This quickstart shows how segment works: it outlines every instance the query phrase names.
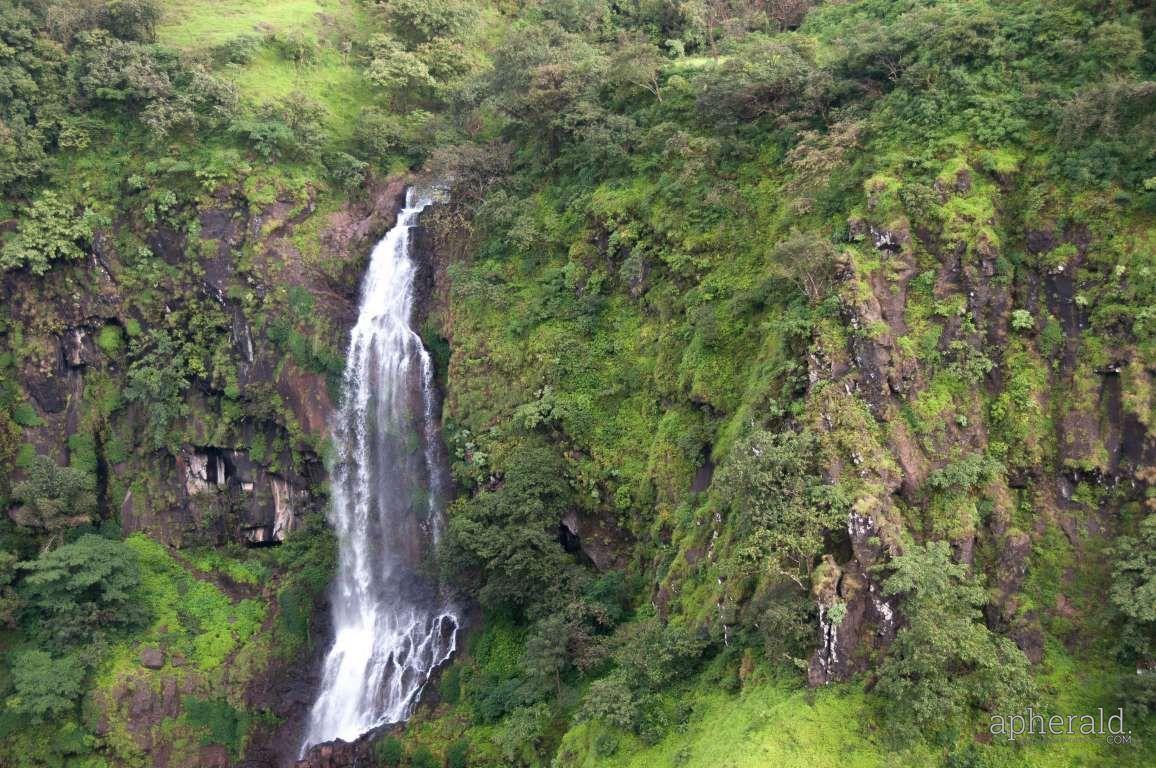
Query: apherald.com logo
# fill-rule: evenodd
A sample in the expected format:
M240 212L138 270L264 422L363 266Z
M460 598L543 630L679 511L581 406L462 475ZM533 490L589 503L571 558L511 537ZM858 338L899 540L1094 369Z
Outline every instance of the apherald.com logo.
M1010 742L1021 736L1029 735L1052 736L1078 736L1101 737L1114 744L1132 744L1131 731L1125 731L1122 707L1106 717L1104 709L1099 707L1096 714L1051 715L1047 717L1028 706L1024 714L1008 715L992 714L989 729L993 737L1003 736Z

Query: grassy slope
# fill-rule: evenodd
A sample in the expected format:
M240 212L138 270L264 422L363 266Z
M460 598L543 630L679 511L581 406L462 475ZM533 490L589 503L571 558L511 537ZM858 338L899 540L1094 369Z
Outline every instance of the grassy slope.
M319 43L317 58L312 63L298 66L284 59L267 45L249 65L231 67L229 76L237 85L243 99L259 103L275 100L294 92L301 93L325 106L329 117L327 127L335 140L347 138L358 110L371 100L369 85L335 46L343 32L354 33L363 26L363 7L352 0L260 0L256 2L195 0L191 2L167 2L158 33L159 42L190 52L202 52L238 36L296 33Z

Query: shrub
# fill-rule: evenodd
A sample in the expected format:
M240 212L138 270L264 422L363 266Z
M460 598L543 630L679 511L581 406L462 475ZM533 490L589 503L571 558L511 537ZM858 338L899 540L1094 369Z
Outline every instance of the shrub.
M96 511L95 482L93 475L80 469L60 466L52 459L43 455L37 455L27 469L25 479L15 485L13 491L16 498L24 503L18 519L19 523L46 533L49 537L46 546L51 546L56 537L68 528L89 522Z
M430 749L423 745L416 748L410 757L410 764L411 768L439 768L439 764L436 758Z
M374 744L374 751L376 756L383 764L389 768L393 768L401 765L405 752L402 742L396 737L392 735L388 735Z
M264 41L260 36L249 34L234 37L214 47L212 52L214 60L222 64L229 64L242 65L250 63L259 53Z
M639 715L634 694L623 675L615 673L593 682L588 689L580 715L585 719L596 719L625 730L633 730L637 722Z
M468 768L469 760L470 743L467 738L463 737L452 743L446 751L445 757L446 761L446 768Z
M811 433L777 433L759 430L738 442L715 482L721 496L736 516L736 526L741 538L727 565L740 576L771 570L792 580L801 588L808 589L815 559L822 547L824 531L844 525L848 504L836 487L826 484L820 471L818 441Z
M1012 329L1017 331L1026 332L1033 330L1035 326L1035 321L1031 314L1027 310L1021 309L1017 309L1012 311L1011 320L1011 325Z
M22 562L19 566L26 574L21 584L21 593L36 624L38 634L62 643L91 640L96 634L137 624L144 618L137 593L140 577L136 557L124 544L87 533L75 541L43 554L35 561Z
M239 756L250 722L250 715L236 709L224 699L203 700L193 697L185 697L182 702L186 722L195 729L201 731L200 741L202 745L220 744L227 747L234 757Z
M318 48L317 41L300 30L293 30L288 32L277 33L271 36L270 40L275 48L282 57L291 62L299 65L313 62L317 59Z
M521 609L550 601L551 596L557 596L572 562L558 543L556 526L569 497L562 464L554 448L541 441L528 439L519 445L510 456L503 482L496 490L483 492L455 506L449 528L448 556L451 566L463 571L480 567L485 575L479 596L484 604L491 607L506 606Z
M1125 626L1121 640L1125 655L1148 659L1153 651L1152 637L1156 628L1156 514L1150 514L1142 521L1138 537L1120 536L1112 550L1116 557L1112 574L1113 579L1110 591L1110 601L1125 619Z
M124 347L124 341L122 332L119 326L113 325L107 325L102 327L98 333L96 340L98 348L108 356L113 357L119 356Z
M91 238L96 219L92 213L86 210L78 214L74 206L52 191L46 191L41 194L25 212L16 235L0 248L0 269L7 270L27 268L35 275L44 275L55 260L78 260L84 257L83 247Z
M952 561L949 543L938 541L913 546L891 562L891 572L882 585L887 595L903 594L907 626L900 629L880 672L874 693L881 706L888 711L887 721L905 735L916 732L935 733L949 728L960 718L979 708L989 711L1019 711L1033 700L1035 691L1024 654L1008 639L990 632L984 623L981 608L986 602L986 591L963 564Z
M8 707L19 713L29 716L37 724L47 718L55 718L71 712L84 691L85 667L81 661L72 656L54 657L42 650L28 650L17 654L12 661L12 682L16 694L7 700Z

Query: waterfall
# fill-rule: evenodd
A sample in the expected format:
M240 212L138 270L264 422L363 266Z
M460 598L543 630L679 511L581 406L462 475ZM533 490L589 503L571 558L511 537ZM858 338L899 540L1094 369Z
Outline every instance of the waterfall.
M320 692L310 712L301 754L312 745L337 739L351 741L377 726L408 719L432 670L454 653L459 621L454 608L439 593L436 583L423 571L422 564L439 534L447 484L438 432L430 356L410 325L413 307L415 267L410 255L411 232L430 199L410 189L395 225L374 248L362 287L358 318L352 330L344 374L342 399L334 427L336 455L332 467L330 519L339 542L338 574L332 589L333 643L324 662Z

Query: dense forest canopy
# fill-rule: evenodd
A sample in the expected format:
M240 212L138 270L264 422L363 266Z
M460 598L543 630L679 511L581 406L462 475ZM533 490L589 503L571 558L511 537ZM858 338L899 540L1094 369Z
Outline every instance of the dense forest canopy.
M978 766L1152 765L1156 744L1156 12L1131 0L184 0L0 0L0 730L0 766L282 765L326 630L323 607L335 560L326 511L327 416L339 394L352 308L368 251L398 206L397 181L440 184L448 195L422 217L428 286L416 322L436 365L455 495L441 548L428 566L471 612L469 633L406 728L362 743L360 759L388 766L915 765ZM990 718L1031 708L1050 714L1122 713L1132 739L992 737Z

